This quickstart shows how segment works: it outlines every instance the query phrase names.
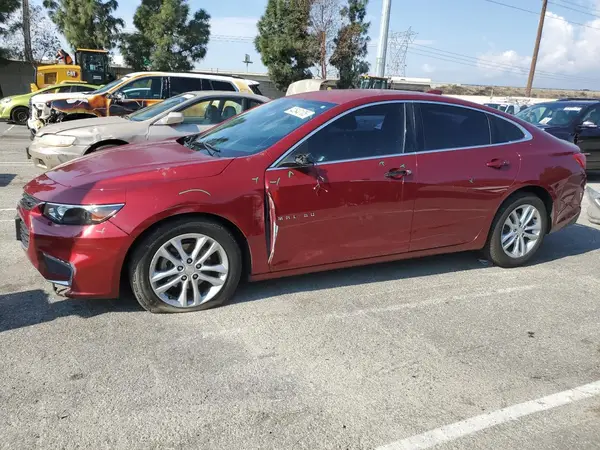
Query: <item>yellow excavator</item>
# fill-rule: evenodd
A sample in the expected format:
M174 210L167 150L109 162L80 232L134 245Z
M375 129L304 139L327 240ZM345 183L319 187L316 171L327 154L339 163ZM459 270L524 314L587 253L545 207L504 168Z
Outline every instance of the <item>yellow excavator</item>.
M95 49L87 49L77 48L75 54L75 58L74 65L72 59L68 53L61 49L56 56L58 63L56 64L39 66L36 69L35 82L31 84L31 92L35 92L44 87L65 82L74 83L78 82L97 85L102 85L112 81L115 77L109 70L109 58L108 51Z
M391 79L386 77L380 77L369 75L361 75L360 80L359 89L391 89Z

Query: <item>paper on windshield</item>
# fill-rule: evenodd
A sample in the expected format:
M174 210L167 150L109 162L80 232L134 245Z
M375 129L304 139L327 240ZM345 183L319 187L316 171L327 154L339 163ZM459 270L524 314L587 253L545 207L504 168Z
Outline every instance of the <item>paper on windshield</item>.
M544 124L544 125L548 123L552 120L552 117L547 117L543 119L538 123L543 124Z
M582 107L566 107L565 106L564 111L581 111Z
M296 106L284 111L287 114L294 116L303 120L308 118L314 115L316 113L315 112L304 108L298 107Z

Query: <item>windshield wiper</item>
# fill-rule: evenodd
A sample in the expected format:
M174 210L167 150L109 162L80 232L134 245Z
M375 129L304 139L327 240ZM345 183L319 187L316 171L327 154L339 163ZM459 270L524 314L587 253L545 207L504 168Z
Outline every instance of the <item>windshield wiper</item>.
M206 150L210 156L215 156L216 153L220 153L221 151L212 145L204 141L195 141L196 136L190 136L184 139L184 145L196 151L201 150Z

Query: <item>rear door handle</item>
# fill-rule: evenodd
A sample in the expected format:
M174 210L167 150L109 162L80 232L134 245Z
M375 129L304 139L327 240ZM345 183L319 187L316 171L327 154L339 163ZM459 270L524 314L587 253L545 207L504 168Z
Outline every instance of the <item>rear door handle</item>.
M391 170L386 173L385 172L385 177L395 179L402 178L406 176L412 175L412 171L408 169L391 169Z
M495 158L490 161L488 161L486 165L491 168L500 169L503 167L507 166L511 163L507 160L503 160L496 158Z

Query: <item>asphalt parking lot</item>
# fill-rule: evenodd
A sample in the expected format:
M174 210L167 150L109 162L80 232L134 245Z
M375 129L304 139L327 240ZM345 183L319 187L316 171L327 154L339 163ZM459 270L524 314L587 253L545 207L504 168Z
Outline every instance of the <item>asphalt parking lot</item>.
M231 305L203 312L177 315L153 315L143 311L131 298L86 301L58 298L30 264L14 237L14 208L24 184L40 172L24 157L28 136L23 128L0 123L0 362L0 448L249 449L375 449L427 448L438 443L441 449L598 449L600 443L600 228L589 223L584 213L576 225L548 237L534 261L525 268L506 270L483 263L473 253L428 258L244 285ZM600 190L600 175L592 175L589 182Z

